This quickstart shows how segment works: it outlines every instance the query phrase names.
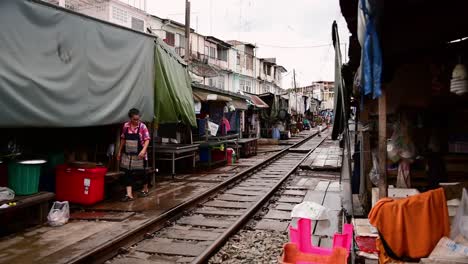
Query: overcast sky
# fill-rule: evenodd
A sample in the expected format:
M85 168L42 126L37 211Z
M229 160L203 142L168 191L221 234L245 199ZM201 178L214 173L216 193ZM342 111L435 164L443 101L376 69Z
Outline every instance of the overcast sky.
M338 20L342 44L348 42L348 33L344 19L341 14L338 0L204 0L191 0L192 11L191 26L200 33L204 35L212 35L225 40L234 39L252 43L258 45L257 56L262 57L276 57L278 64L283 65L288 71L283 84L287 89L291 84L292 70L296 68L296 78L299 85L307 85L314 81L327 80L334 80L334 52L331 43L331 27L334 20ZM147 12L162 17L184 22L184 16L185 0L147 0ZM344 54L344 44L342 48Z

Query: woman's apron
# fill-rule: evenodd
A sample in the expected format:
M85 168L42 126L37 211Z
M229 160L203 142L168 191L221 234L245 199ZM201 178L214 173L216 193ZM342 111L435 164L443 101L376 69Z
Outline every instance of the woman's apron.
M128 132L129 128L127 128L124 134L125 140L125 150L121 158L120 168L124 169L129 171L144 170L144 159L139 159L138 156L141 151L143 147L140 140L140 135L139 133L140 125L139 123L136 133L132 134Z

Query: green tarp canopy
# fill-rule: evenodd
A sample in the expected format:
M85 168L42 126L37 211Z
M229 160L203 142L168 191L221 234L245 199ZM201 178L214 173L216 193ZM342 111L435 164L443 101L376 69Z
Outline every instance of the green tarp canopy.
M155 110L155 120L156 124L175 123L181 122L187 125L196 126L196 121L191 84L191 80L188 71L184 62L159 39L157 38L155 48L155 96L155 100L154 104Z

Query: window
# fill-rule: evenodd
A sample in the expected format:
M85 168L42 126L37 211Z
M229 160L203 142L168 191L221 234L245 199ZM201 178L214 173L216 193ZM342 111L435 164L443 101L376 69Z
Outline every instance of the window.
M241 64L240 60L241 56L239 52L237 52L237 60L236 61L237 65L241 65Z
M65 8L72 10L76 10L77 9L73 3L71 2L73 1L67 0L65 2Z
M271 76L271 65L267 65L266 68L266 75Z
M112 9L112 15L113 19L114 19L119 22L123 23L127 23L127 12L124 10L114 6Z
M215 60L216 56L216 49L213 47L209 47L209 56L210 58L214 58Z
M246 66L247 70L253 70L253 56L251 55L246 55Z
M170 46L174 47L175 45L175 37L174 33L168 32L166 30L166 39L164 41Z
M268 84L263 84L263 91L261 92L266 93L268 93L270 90L270 88Z
M218 78L218 85L217 87L224 90L225 81L225 77L224 75L220 75Z
M227 62L227 58L228 50L223 48L219 46L217 48L217 53L218 57L217 55L218 60L225 61Z
M178 47L186 48L185 47L186 45L185 41L186 43L186 39L184 35L179 34L179 40Z
M241 79L240 82L240 89L245 92L252 93L252 82L249 80L245 80Z
M144 31L144 21L140 19L133 17L132 18L132 24L131 28L135 30L142 31Z
M217 81L217 79L215 78L210 78L209 81L209 86L214 87L216 87Z
M104 9L106 9L104 5L102 4L96 4L95 9L96 7L96 12L103 12L107 11Z

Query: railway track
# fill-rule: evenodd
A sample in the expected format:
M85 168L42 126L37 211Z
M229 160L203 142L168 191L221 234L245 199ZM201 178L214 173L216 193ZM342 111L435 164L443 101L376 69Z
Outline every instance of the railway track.
M135 256L151 256L154 260L178 263L207 263L209 258L234 234L247 223L309 155L326 138L317 138L314 134L285 149L256 165L239 173L200 195L172 209L158 217L146 222L138 229L114 239L70 262L75 263L131 263Z

